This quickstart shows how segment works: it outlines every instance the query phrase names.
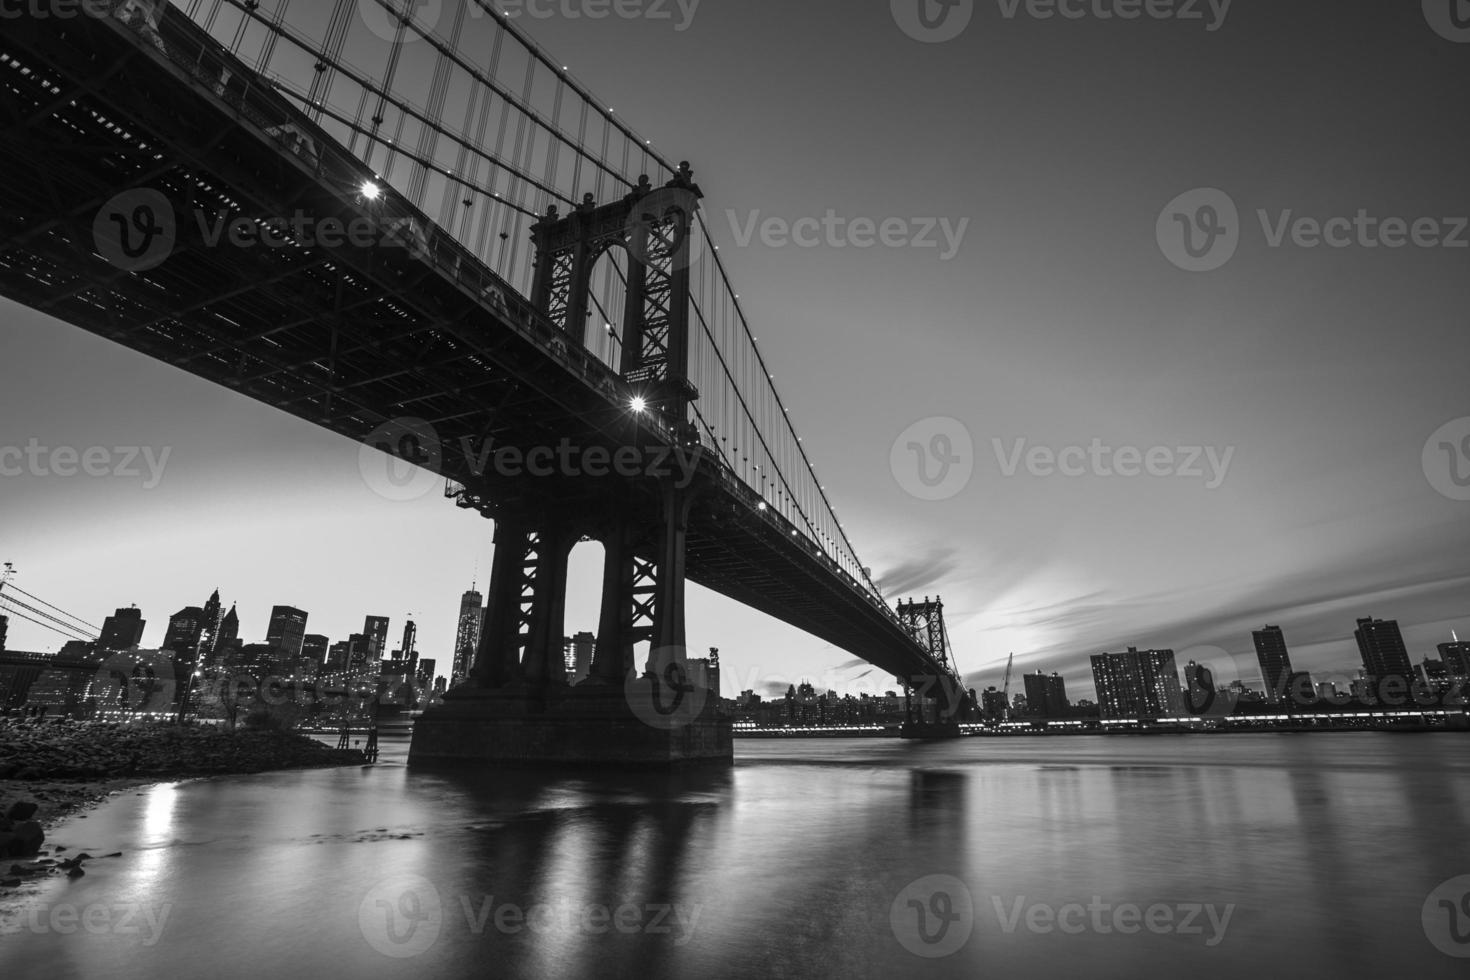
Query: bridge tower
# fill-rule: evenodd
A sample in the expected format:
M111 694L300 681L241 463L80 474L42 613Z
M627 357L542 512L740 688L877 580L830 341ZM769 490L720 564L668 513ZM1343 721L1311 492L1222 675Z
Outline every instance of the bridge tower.
M938 669L933 675L916 675L899 679L904 683L907 718L902 730L902 737L929 739L959 737L959 723L967 717L969 698L954 658L944 618L942 599L937 596L932 599L926 596L922 602L911 600L898 602L897 611L902 626L924 649ZM913 694L916 689L919 695L919 705L914 705Z
M700 698L698 710L670 710L693 691L686 672L685 577L687 525L697 486L685 486L676 474L594 478L564 472L485 489L474 504L496 523L494 554L478 653L468 683L446 695L445 709L419 719L410 760L429 762L468 757L489 762L593 763L610 760L655 764L731 760L729 726L715 717L713 698ZM557 331L557 343L576 354L588 351L593 269L604 254L620 247L629 255L619 373L627 386L626 416L611 426L620 433L615 451L656 442L673 450L697 451L700 442L688 409L700 394L690 380L690 271L694 221L701 193L686 162L664 187L654 189L646 176L623 198L598 206L590 194L567 215L554 206L531 229L537 255L531 302ZM568 561L573 547L581 540L601 541L605 554L598 634L589 676L573 688L563 658ZM637 645L648 644L648 661L635 664Z

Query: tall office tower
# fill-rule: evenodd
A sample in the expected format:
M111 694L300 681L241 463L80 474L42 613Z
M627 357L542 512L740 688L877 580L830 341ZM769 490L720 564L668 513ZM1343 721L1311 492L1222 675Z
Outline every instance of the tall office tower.
M1287 645L1281 627L1268 625L1261 629L1253 631L1252 635L1259 663L1267 700L1275 703L1286 699L1291 676L1293 672Z
M214 644L214 648L230 644L239 638L239 619L235 605L233 605L220 621L217 637Z
M1401 678L1406 695L1410 685L1416 676L1397 622L1360 618L1354 634L1371 688L1376 693L1380 693L1382 682L1391 677Z
M1191 691L1210 692L1215 690L1213 674L1208 666L1191 661L1184 668L1185 688Z
M709 676L709 690L717 697L721 694L721 681L719 649L712 646L709 650L708 664ZM589 638L593 641L591 646L595 646L595 638L588 634ZM589 671L590 669L590 646L589 648Z
M416 643L416 624L412 619L408 619L405 623L400 651L402 659L411 662L417 662Z
M284 661L298 661L303 649L308 613L293 607L277 605L273 607L269 623L266 641L268 645L280 651L280 658Z
M330 645L327 656L325 673L341 673L346 671L349 665L351 649L350 641L343 640Z
M589 677L596 643L595 635L587 631L580 631L571 638L571 653L569 665L569 675L572 679L572 683L579 683Z
M1216 690L1212 671L1205 665L1190 661L1183 669L1184 679L1183 696L1186 712L1190 714L1202 714L1215 702Z
M132 649L140 645L145 625L141 611L135 606L117 609L114 614L104 620L98 644L99 649L119 651Z
M685 675L688 683L708 691L716 691L712 686L712 670L708 658L687 658L684 663Z
M369 658L375 661L383 659L388 652L387 639L389 624L389 618L369 615L365 617L364 623L363 634L367 639L369 650Z
M1023 679L1026 699L1030 713L1037 717L1048 718L1063 717L1070 705L1065 694L1065 683L1062 677L1054 671L1050 676L1038 670L1035 674L1023 674Z
M204 655L212 654L218 643L221 620L221 605L218 588L214 590L202 609L202 617L200 642L200 648Z
M185 664L191 664L195 656L200 652L205 612L203 608L191 606L183 609L171 616L162 648L170 652L176 660Z
M1183 699L1173 649L1139 651L1132 646L1124 653L1092 655L1091 664L1103 719L1153 719L1178 717L1183 710Z
M6 638L8 630L8 617L0 614L0 651L4 651Z
M376 659L371 656L371 648L368 638L362 634L350 634L348 641L348 647L347 670L353 674L364 672L370 667L375 671L377 667Z
M303 641L301 655L303 667L310 673L316 673L322 670L326 665L330 643L328 637L318 634L305 634Z
M1451 678L1462 679L1470 678L1470 641L1458 641L1457 636L1453 642L1437 644L1437 649L1445 666L1446 672Z
M995 721L1004 720L1007 708L1003 692L992 686L981 693L981 713L984 718Z
M462 682L473 668L478 650L483 620L483 595L473 588L462 594L456 630L456 639L451 669L450 687L455 686Z

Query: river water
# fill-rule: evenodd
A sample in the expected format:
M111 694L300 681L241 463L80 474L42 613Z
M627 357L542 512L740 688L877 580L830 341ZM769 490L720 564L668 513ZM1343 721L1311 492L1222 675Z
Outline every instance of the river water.
M1470 743L1460 734L1317 734L977 739L925 744L885 740L736 741L736 767L721 773L594 777L423 773L405 768L406 742L388 742L378 766L201 780L131 792L55 829L51 841L119 858L90 861L85 878L52 878L7 901L0 938L0 977L294 978L459 976L541 978L1114 977L1467 977L1470 939L1470 881L1443 883L1470 872Z

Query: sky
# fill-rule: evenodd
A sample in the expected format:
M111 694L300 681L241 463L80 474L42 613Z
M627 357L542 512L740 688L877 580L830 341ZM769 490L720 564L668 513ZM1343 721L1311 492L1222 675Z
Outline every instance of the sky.
M1436 5L1257 0L1187 5L1203 17L1102 18L1127 0L1062 4L1080 17L1035 17L1053 5L963 1L926 42L915 0L628 2L633 16L589 17L589 0L520 8L519 24L670 157L693 162L709 225L798 429L858 552L890 597L942 595L956 659L972 686L998 685L1009 653L1020 670L1060 670L1073 697L1090 695L1089 654L1157 645L1258 683L1249 631L1269 622L1284 627L1297 668L1346 676L1360 665L1351 635L1356 617L1398 618L1416 661L1470 622L1470 504L1454 477L1470 471L1469 193L1463 175L1470 144L1457 97L1470 79L1470 45L1440 18ZM0 560L16 563L17 585L97 625L117 606L140 605L154 646L177 608L201 604L213 588L239 607L244 638L261 641L274 603L308 610L308 630L343 640L368 613L418 621L421 654L448 661L460 593L489 570L492 524L431 494L407 503L379 498L364 481L355 444L105 340L0 300L0 447L145 447L167 457L155 486L142 459L139 476L0 475ZM688 605L689 646L721 648L725 691L779 692L804 678L845 692L893 686L845 652L695 587ZM596 630L600 552L589 544L574 552L567 631ZM62 638L13 620L9 648L55 650ZM896 221L891 241L859 248L861 224ZM1394 217L1419 237L1390 248ZM1335 229L1327 245L1300 218Z

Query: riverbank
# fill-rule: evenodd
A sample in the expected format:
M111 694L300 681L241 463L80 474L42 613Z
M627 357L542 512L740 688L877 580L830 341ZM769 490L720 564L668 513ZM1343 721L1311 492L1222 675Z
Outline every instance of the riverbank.
M14 837L21 823L36 823L45 831L59 821L113 797L149 784L199 777L364 764L367 760L359 750L337 750L303 734L253 730L230 732L215 726L162 723L107 723L64 720L42 724L24 724L15 719L0 719L0 862L34 856L38 850L24 846ZM17 821L6 818L19 803L26 815Z

